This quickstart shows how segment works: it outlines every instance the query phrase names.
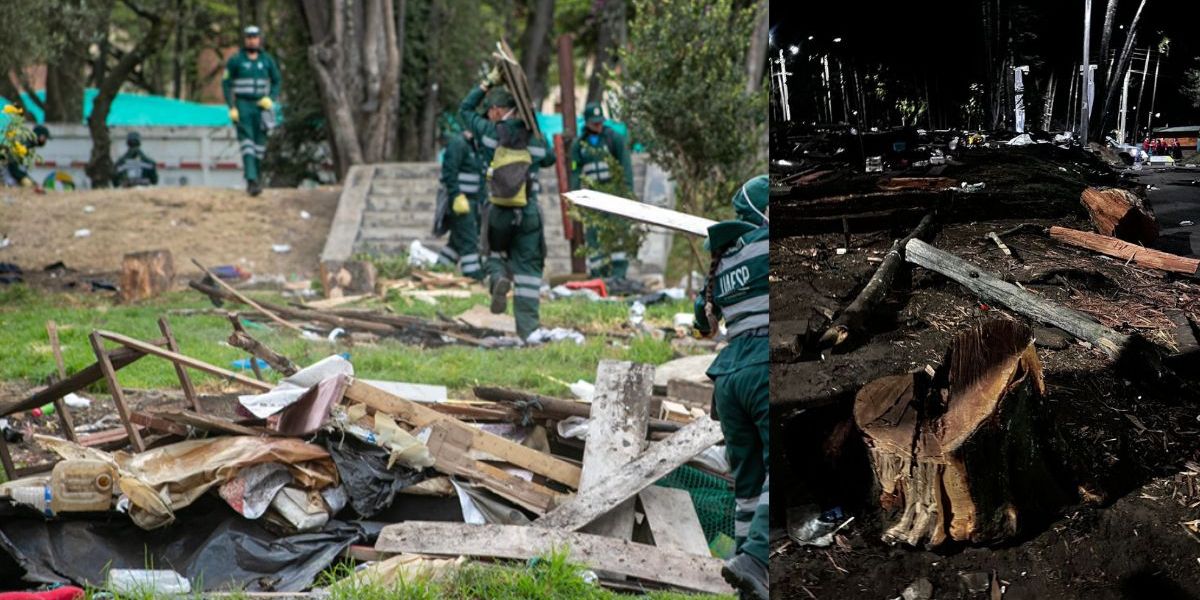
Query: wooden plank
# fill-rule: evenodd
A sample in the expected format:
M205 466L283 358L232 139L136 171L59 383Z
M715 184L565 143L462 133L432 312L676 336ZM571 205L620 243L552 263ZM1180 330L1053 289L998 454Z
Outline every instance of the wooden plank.
M536 527L577 530L585 526L614 506L629 499L709 447L720 442L723 438L719 424L708 417L702 417L685 426L663 441L653 444L637 458L623 466L617 474L607 479L585 493L578 493L573 499L547 515L533 522Z
M255 389L266 391L272 389L273 385L269 383L255 380L196 359L168 350L163 349L142 341L112 332L97 330L94 334L132 349L138 350L143 353L160 357L176 363L184 365L203 372L237 381Z
M579 206L615 215L636 221L702 237L707 237L709 227L717 222L712 220L592 190L577 190L561 194L569 201Z
M669 548L701 556L712 556L691 496L686 490L662 487L653 485L639 492L638 497L656 546L660 548Z
M1066 244L1087 249L1126 261L1131 261L1139 266L1196 276L1200 263L1200 259L1184 257L1148 248L1112 237L1104 235L1056 226L1052 226L1048 232L1052 238Z
M348 171L321 257L323 268L326 262L339 262L349 260L353 254L354 244L358 236L363 214L367 205L367 200L376 171L375 165L354 165Z
M416 428L426 427L437 421L444 420L450 422L452 427L468 430L472 437L471 447L528 470L574 488L578 488L580 477L580 468L552 456L512 442L498 436L477 429L449 416L417 403L406 400L360 380L351 381L344 396L348 400L364 404L371 408L384 412Z
M143 426L149 429L180 436L187 437L189 434L188 428L157 416L137 411L131 412L131 420L134 424Z
M94 331L89 335L89 339L109 389L111 395L131 444L136 452L141 452L145 450L145 445L137 428L130 418L130 411L125 401L124 394L116 375L116 371L104 346L103 341L99 332Z
M204 414L186 410L161 410L153 412L151 416L201 430L238 435L260 436L267 435L279 435L279 433L263 427L253 427L240 424L228 419L209 414Z
M5 416L17 412L36 408L69 394L81 390L103 378L103 373L98 363L94 363L63 380L55 382L51 385L37 391L24 399L16 400L0 401L0 416ZM126 348L119 348L108 354L114 369L119 370L144 356L143 352Z
M1069 308L1058 306L1025 290L1003 281L994 275L954 255L936 248L918 239L912 239L905 245L905 260L939 273L964 286L989 303L1002 305L1039 322L1058 327L1096 346L1111 357L1116 357L1129 341L1129 337L1103 326L1084 314Z
M199 400L192 382L185 368L180 363L173 363L177 376L180 381L183 392L185 397L194 410L201 412ZM158 323L160 331L163 335L168 349L173 352L179 353L179 348L173 334L166 316L159 318Z
M558 505L560 495L552 490L525 480L495 466L468 457L473 438L471 432L451 425L451 419L443 419L429 424L429 435L424 441L435 461L434 468L445 473L474 479L491 491L539 515L545 514Z
M206 274L208 275L210 279L233 296L239 301L252 307L278 324L303 334L304 330L298 326L283 319L271 311L265 308L237 291L231 286L218 277L194 258L192 262Z
M590 534L512 525L472 525L462 523L410 521L383 527L374 548L383 552L402 553L407 552L451 556L461 555L523 560L545 555L566 548L571 560L592 568L662 583L689 590L711 593L729 594L733 592L720 576L722 563L720 559L693 555L684 552Z
M66 379L65 365L61 349L56 322L52 320L46 322L47 332L56 366L57 377L56 381L61 381ZM66 438L73 442L77 442L73 419L69 408L61 396L54 400L57 415Z
M587 440L584 450L582 473L579 486L580 493L586 493L617 474L627 463L635 459L644 449L649 415L649 398L653 391L654 366L625 361L603 360L598 365ZM630 499L618 504L584 528L585 532L621 539L631 539L634 526L634 500Z
M493 54L499 59L497 64L501 69L508 88L516 100L521 118L533 133L534 139L544 139L536 118L536 108L533 104L526 76L520 63L516 60L515 55L505 41L501 40L497 44L498 53Z

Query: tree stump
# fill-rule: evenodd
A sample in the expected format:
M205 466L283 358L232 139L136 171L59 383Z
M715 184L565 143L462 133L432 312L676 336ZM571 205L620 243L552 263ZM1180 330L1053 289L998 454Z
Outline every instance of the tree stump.
M154 297L170 289L173 285L175 273L172 256L169 250L153 250L126 254L123 256L119 295L122 302L127 303Z
M1141 198L1129 191L1117 188L1086 188L1081 195L1081 202L1088 211L1090 219L1100 234L1114 237L1137 244L1152 245L1157 239L1159 232L1159 226L1153 214L1145 205Z
M1064 486L1056 480L1043 447L1048 444L1052 429L1042 401L1045 387L1030 328L1011 320L990 320L956 337L943 365L931 375L926 371L880 378L862 387L854 405L855 421L864 434L879 490L879 500L885 522L884 541L935 547L951 541L993 544L1018 534L1024 522L1050 513L1069 501Z
M369 261L350 260L346 261L325 261L320 264L320 276L326 298L339 298L347 295L375 293L376 275L374 264Z

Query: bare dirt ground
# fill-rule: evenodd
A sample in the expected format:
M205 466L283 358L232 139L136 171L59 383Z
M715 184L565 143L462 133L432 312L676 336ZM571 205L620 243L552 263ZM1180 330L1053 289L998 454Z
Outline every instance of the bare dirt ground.
M256 199L234 190L201 187L173 188L164 187L127 190L91 190L66 193L37 194L24 190L0 189L0 238L7 236L12 244L0 250L0 262L14 263L29 273L61 260L69 269L88 274L118 273L123 254L144 250L167 249L172 252L177 273L186 275L198 272L189 259L196 258L208 266L235 264L257 275L313 276L341 192L339 187L269 189ZM289 244L290 251L281 254L272 250L273 244ZM77 230L90 230L87 237L76 237ZM302 210L310 216L302 219Z
M1044 407L1056 426L1045 442L1055 458L1058 482L1077 498L1054 513L1029 518L1018 537L996 547L953 545L930 551L883 543L881 522L896 518L881 513L861 433L854 428L850 410L860 385L874 378L938 364L953 334L984 318L1025 319L1001 307L989 306L960 286L922 268L903 269L864 340L836 353L818 349L817 338L866 282L893 241L909 232L922 212L856 231L846 252L842 234L803 232L779 226L772 241L772 395L775 471L785 473L783 501L773 505L772 598L895 599L915 580L928 578L935 599L1196 599L1200 590L1200 396L1196 382L1197 354L1178 355L1169 314L1197 315L1200 289L1195 280L1128 265L1054 242L1043 233L1050 224L1090 228L1076 201L1085 181L1054 180L1073 165L1053 156L1048 168L1034 168L1012 155L984 157L1002 173L966 167L951 175L966 181L986 180L994 196L957 198L927 241L1058 304L1070 306L1123 333L1142 335L1150 345L1126 353L1116 362L1064 332L1032 323L1049 392ZM830 548L801 548L786 536L787 507L807 505L840 506L854 518ZM1011 229L1023 223L1030 225L1003 237L1016 256L1007 258L984 235ZM1150 368L1142 353L1162 353L1172 375ZM811 205L797 204L789 208L792 221L812 217ZM783 345L799 336L800 356L788 356ZM1042 193L1039 215L1024 203ZM787 224L790 216L781 210L776 219ZM1026 188L1014 193L1023 174Z

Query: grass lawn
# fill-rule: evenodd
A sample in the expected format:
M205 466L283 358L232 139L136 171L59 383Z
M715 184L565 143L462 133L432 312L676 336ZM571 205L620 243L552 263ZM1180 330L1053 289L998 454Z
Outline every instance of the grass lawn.
M367 378L445 385L459 397L477 384L511 387L549 395L568 396L570 391L558 381L593 380L598 360L606 358L660 364L674 357L670 343L645 336L624 339L600 334L614 330L627 320L628 308L624 303L570 299L542 302L542 325L548 327L573 327L587 333L586 344L556 343L530 348L488 350L462 346L425 349L389 340L367 345L306 340L281 328L251 328L249 333L303 366L336 352L349 352L357 374ZM179 291L133 306L116 304L111 295L44 293L20 286L0 287L0 381L18 380L33 385L44 381L55 369L44 326L47 320L57 321L68 373L95 361L87 336L94 329L105 329L141 339L159 338L157 319L171 309L196 309L212 307L206 298L193 291ZM168 315L182 353L228 369L232 361L246 357L244 352L225 344L231 329L227 320L218 314ZM132 388L178 388L178 381L169 362L149 357L120 371L121 383ZM463 299L443 298L437 306L392 294L387 303L398 313L432 318L439 312L451 317L487 300L482 294ZM647 308L647 322L668 327L675 312L690 312L689 302L663 302ZM201 389L215 390L226 384L218 378L192 371L193 379ZM285 301L273 292L252 295L277 302Z

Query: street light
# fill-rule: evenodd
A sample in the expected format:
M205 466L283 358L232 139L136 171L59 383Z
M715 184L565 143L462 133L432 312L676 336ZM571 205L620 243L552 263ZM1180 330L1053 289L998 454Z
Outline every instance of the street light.
M841 37L837 37L832 39L833 43L839 43L843 40L842 39Z
M807 38L808 41L812 41L814 38L814 36L813 35L809 35Z

